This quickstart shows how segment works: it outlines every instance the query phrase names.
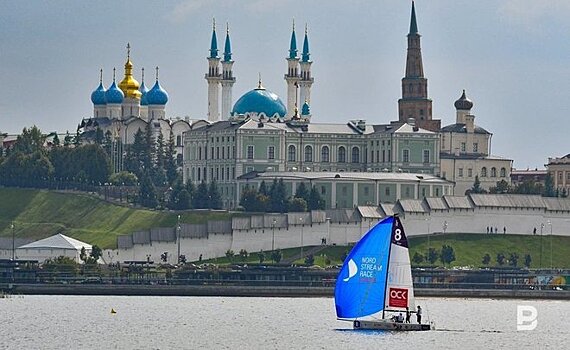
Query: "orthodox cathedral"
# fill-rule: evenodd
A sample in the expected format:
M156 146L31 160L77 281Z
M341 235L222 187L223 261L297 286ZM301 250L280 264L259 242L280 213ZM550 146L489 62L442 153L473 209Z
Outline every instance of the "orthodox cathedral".
M447 195L462 195L473 185L476 175L485 189L502 180L510 182L511 160L490 155L491 133L474 124L475 116L470 113L474 103L466 97L465 90L456 103L456 123L441 128L441 120L433 118L432 101L428 96L428 81L424 74L421 47L414 2L412 2L405 73L402 79L402 96L398 101L398 119L383 124L369 123L364 120L351 120L345 123L315 123L311 109L311 89L315 81L311 73L312 64L308 31L305 26L302 50L297 50L297 37L294 23L286 57L284 78L287 88L286 103L263 85L260 77L257 86L233 102L232 91L236 78L233 73L233 54L228 29L225 34L224 50L220 55L215 23L213 27L205 77L208 89L207 117L199 121L169 120L164 112L169 96L159 83L157 67L154 86L149 90L145 87L143 69L140 84L134 79L129 45L123 79L117 86L114 71L112 84L105 90L101 74L99 87L91 95L94 108L93 117L83 120L81 127L86 139L93 138L98 127L120 145L132 143L135 132L151 125L154 134L162 133L166 140L171 132L176 139L178 161L185 183L217 182L225 209L237 208L243 188L283 178L289 195L293 194L300 183L316 187L329 208L351 208L355 206L394 202L398 199L417 199ZM117 150L114 166L115 171L122 169L121 150Z

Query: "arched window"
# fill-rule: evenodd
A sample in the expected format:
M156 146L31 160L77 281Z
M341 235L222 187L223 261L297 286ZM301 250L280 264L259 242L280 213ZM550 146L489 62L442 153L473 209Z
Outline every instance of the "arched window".
M497 172L495 167L492 167L491 170L491 172L490 176L493 177L497 177Z
M321 162L327 162L327 164L330 160L329 147L327 146L323 146L321 152Z
M359 163L360 159L359 147L353 147L352 150L352 163Z
M487 177L487 169L486 167L482 167L481 172L481 177Z
M506 177L506 170L503 166L500 170L500 177Z
M292 162L296 161L296 150L294 145L290 145L288 148L288 161L292 161Z
M312 162L313 160L313 150L312 146L308 145L305 147L304 156L304 161L307 162Z
M341 163L345 163L346 161L346 150L344 146L340 146L338 149L338 162Z

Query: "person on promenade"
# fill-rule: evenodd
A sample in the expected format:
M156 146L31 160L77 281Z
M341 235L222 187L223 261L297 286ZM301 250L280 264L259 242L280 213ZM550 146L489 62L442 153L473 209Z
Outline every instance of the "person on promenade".
M418 324L421 324L422 310L420 306L418 304L417 309L417 320Z
M405 323L410 323L411 312L410 312L408 307L406 307L406 316Z

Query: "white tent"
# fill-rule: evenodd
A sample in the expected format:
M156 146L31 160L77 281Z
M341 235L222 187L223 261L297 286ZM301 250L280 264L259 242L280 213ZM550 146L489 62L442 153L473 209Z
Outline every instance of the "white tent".
M36 260L42 262L48 259L55 258L62 256L68 257L75 260L76 262L81 263L80 255L82 248L85 248L86 254L89 255L92 249L91 245L66 236L62 234L58 234L53 236L21 246L16 249L16 259L25 260Z

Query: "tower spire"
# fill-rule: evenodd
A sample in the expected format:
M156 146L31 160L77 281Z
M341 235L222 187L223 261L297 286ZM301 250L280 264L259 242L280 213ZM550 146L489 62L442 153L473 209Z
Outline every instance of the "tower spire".
M141 84L144 84L144 70L145 70L143 66L141 69L142 72L141 77Z
M113 71L113 82L115 82L116 69L114 66Z
M156 69L156 81L160 80L159 79L159 68L157 65L155 69Z
M232 57L231 48L230 38L229 31L229 25L230 24L226 23L226 36L224 50L224 61L231 61Z
M100 84L102 84L103 74L103 70L101 67L100 72Z
M302 60L304 62L308 62L309 60L310 53L309 52L308 30L308 26L306 23L305 25L305 32L303 45Z
M130 47L131 49L130 44L128 41L126 48L127 46L127 60L130 60Z
M215 22L215 18L213 18L212 34L211 43L210 54L210 58L217 58L218 56L217 39L215 26L216 26Z
M414 1L412 1L411 19L410 23L410 27L409 34L418 34L417 21L416 22L415 6Z
M296 41L295 26L295 22L293 18L292 31L290 43L289 56L290 59L295 59L297 56L297 46Z

